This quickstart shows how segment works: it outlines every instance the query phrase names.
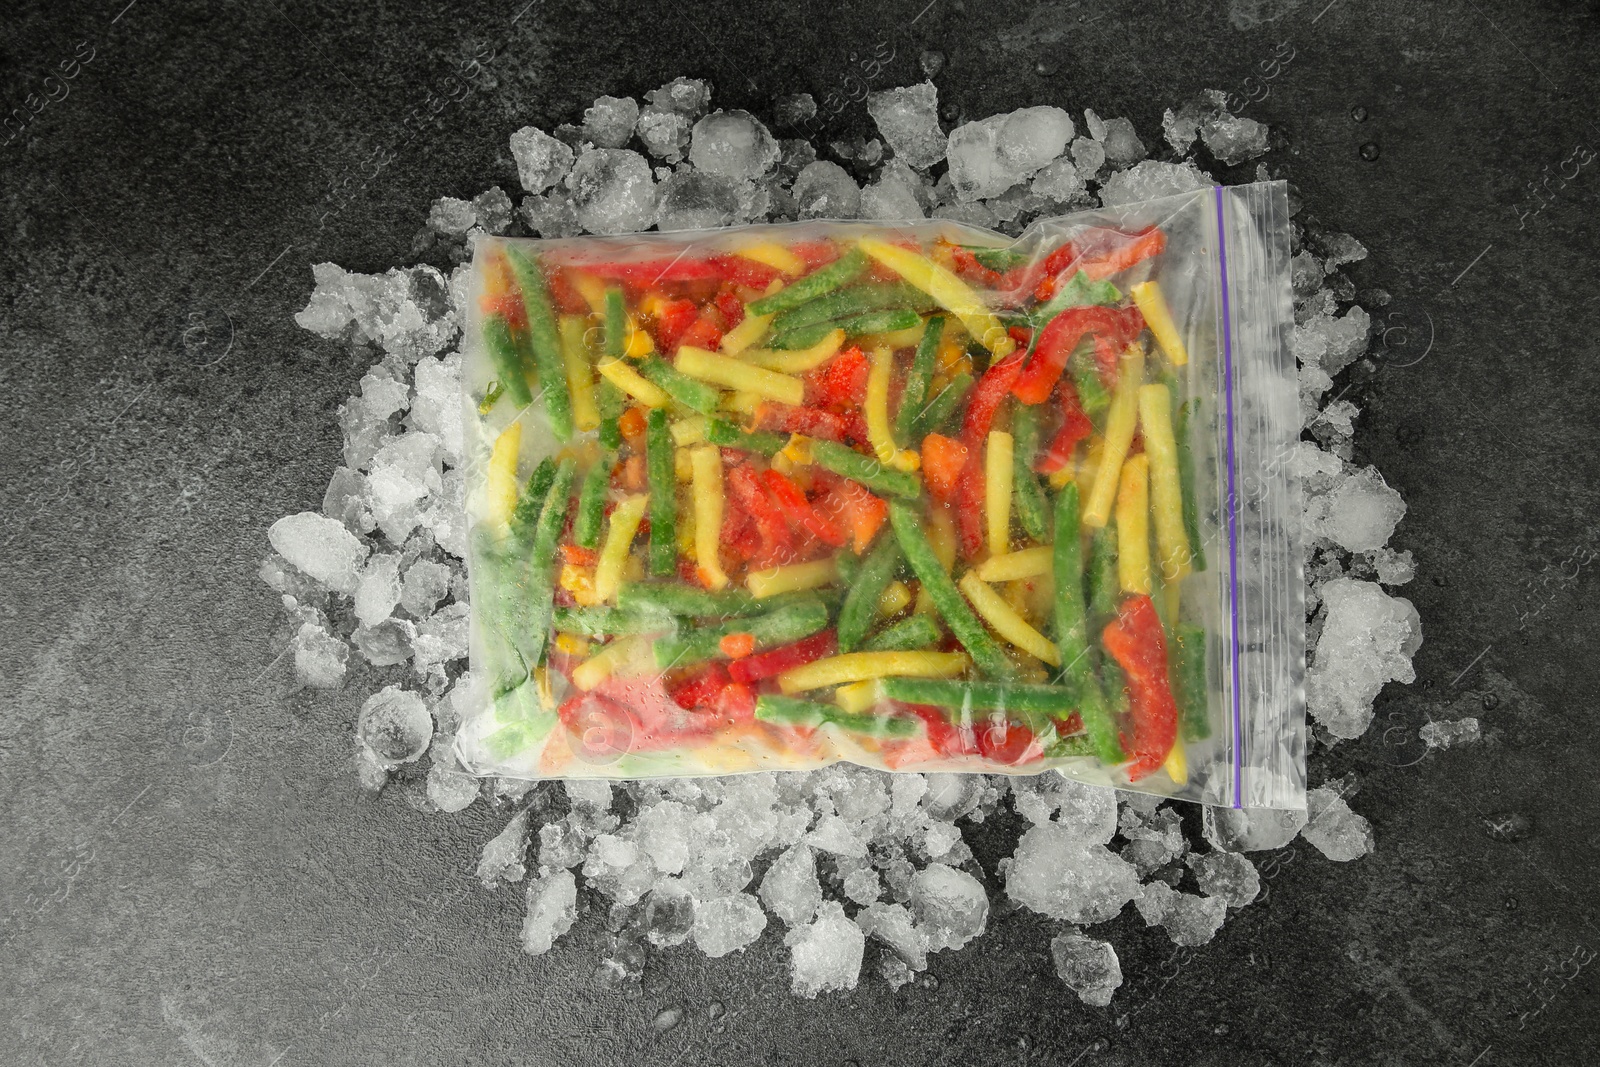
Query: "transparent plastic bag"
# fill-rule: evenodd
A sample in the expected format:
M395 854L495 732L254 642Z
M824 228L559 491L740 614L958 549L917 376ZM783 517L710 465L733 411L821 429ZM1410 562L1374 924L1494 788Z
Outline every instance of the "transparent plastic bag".
M1052 767L1081 780L1230 806L1304 806L1303 596L1299 490L1291 461L1299 431L1285 186L1262 182L1038 221L1017 239L942 220L896 225L831 222L551 241L480 239L466 343L473 672L481 697L458 731L458 757L474 772L519 777L650 777L816 768L841 759L892 770L1034 773Z

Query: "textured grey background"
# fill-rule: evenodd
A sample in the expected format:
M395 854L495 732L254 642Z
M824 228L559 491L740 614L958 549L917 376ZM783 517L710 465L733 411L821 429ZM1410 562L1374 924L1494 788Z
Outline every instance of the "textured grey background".
M0 1062L26 1064L688 1063L1573 1064L1600 1058L1594 979L1596 858L1594 589L1597 167L1561 176L1598 147L1595 5L1234 0L1224 5L910 2L813 7L729 3L626 6L535 1L444 3L74 1L4 6L0 87L29 125L0 151L0 462L4 499L0 677ZM404 260L431 198L515 183L505 138L519 124L570 121L600 92L637 95L682 72L714 79L717 103L763 110L780 92L851 93L879 41L896 52L873 86L912 83L923 47L947 51L940 96L970 118L1038 101L1131 117L1153 142L1162 109L1203 86L1248 93L1282 40L1297 54L1249 110L1288 138L1270 162L1300 186L1308 213L1370 246L1357 283L1390 290L1388 363L1350 388L1364 409L1357 442L1411 506L1398 538L1421 562L1410 595L1427 627L1415 687L1386 692L1371 735L1316 760L1317 775L1357 771L1380 851L1344 867L1299 844L1267 865L1268 899L1233 918L1211 946L1180 954L1130 912L1110 927L1129 980L1109 1010L1081 1007L1050 972L1047 925L1030 914L996 914L989 937L932 963L933 982L891 994L878 980L814 1003L789 998L778 934L720 963L677 949L654 958L638 998L604 991L591 975L603 933L592 914L546 958L516 950L520 891L482 892L469 879L479 846L499 825L481 806L447 819L360 797L345 764L361 678L336 695L290 692L273 598L253 577L273 518L317 504L340 445L333 414L364 368L292 325L319 259L375 270ZM1424 720L1472 713L1489 728L1485 744L1426 756L1415 737ZM497 82L429 111L459 63L487 44ZM89 50L65 97L32 114L47 75ZM991 876L1005 833L976 835ZM834 128L865 130L864 109L850 102ZM685 1022L659 1036L650 1020L674 1005Z

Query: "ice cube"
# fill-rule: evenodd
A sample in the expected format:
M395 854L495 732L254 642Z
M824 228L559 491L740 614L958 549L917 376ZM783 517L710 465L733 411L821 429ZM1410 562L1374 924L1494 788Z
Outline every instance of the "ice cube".
M529 126L520 129L511 135L510 146L517 168L520 182L528 192L536 194L543 193L565 178L572 166L575 156L572 148L535 127Z
M707 81L680 76L658 89L647 92L645 96L648 103L657 107L693 117L703 113L709 105L711 97L711 86Z
M926 779L927 789L922 801L923 805L932 816L943 820L955 820L975 809L981 800L982 790L981 782L975 776L946 773L929 774Z
M807 843L820 850L838 855L854 857L866 856L867 850L866 843L854 834L842 818L833 814L825 814L818 821L816 826L806 837Z
M476 872L477 876L486 888L493 888L502 881L519 882L527 872L524 861L529 839L529 812L525 809L512 818L498 834L484 845Z
M1191 853L1186 861L1194 872L1202 894L1223 899L1230 907L1241 908L1255 900L1260 891L1260 878L1253 863L1246 857L1236 852L1214 852L1210 853Z
M682 871L690 855L695 823L695 811L683 803L669 800L661 802L640 811L635 820L639 844L651 858L657 869L666 874L676 875Z
M400 600L399 554L395 553L376 553L369 558L358 582L354 597L354 612L364 626L373 627L388 617Z
M301 625L291 643L297 679L302 685L314 688L333 689L340 685L344 677L348 655L348 648L343 641L332 635L319 622L309 621Z
M564 780L563 785L568 798L575 808L586 808L597 811L604 811L610 808L613 796L611 783L603 779L587 779L576 778Z
M358 626L352 636L352 642L370 664L377 666L392 666L406 662L411 656L411 647L415 637L415 625L408 620L391 617L372 627Z
M428 799L442 812L455 812L463 810L479 797L481 781L475 776L465 772L456 761L452 751L455 737L441 734L435 737L429 750L434 762L429 770L426 786Z
M1086 181L1097 180L1098 175L1106 160L1105 147L1099 140L1089 137L1080 137L1073 141L1070 154L1076 169Z
M497 185L475 196L471 203L478 225L489 234L503 234L510 227L513 216L513 204L508 194Z
M1420 737L1429 748L1445 749L1457 744L1478 741L1481 737L1480 721L1473 717L1466 717L1455 721L1443 720L1430 721L1421 726Z
M858 914L857 922L865 934L883 942L913 971L921 971L927 968L928 939L924 931L918 928L910 910L902 904L875 903Z
M822 900L822 894L816 872L814 855L810 847L804 844L797 844L783 851L772 863L762 880L759 890L760 899L770 911L791 927L811 920Z
M1387 596L1376 583L1339 577L1319 586L1326 618L1316 644L1315 660L1306 674L1307 709L1335 737L1354 738L1364 733L1373 716L1372 703L1386 681L1410 682L1416 677L1410 660L1422 642L1420 616L1407 599Z
M429 507L423 514L422 520L428 527L438 547L458 559L465 559L467 527L465 507L465 473L461 468L444 471L441 480L441 489L432 496ZM464 572L455 579L463 585L464 598Z
M1316 363L1329 375L1337 374L1366 351L1372 319L1364 309L1355 305L1338 318L1328 312L1320 313L1293 328L1290 340L1290 352L1304 364Z
M556 868L571 868L582 863L587 853L587 842L582 833L567 823L545 823L539 830L538 864L543 867Z
M416 395L412 405L411 417L413 428L435 435L441 441L445 462L459 466L464 444L464 426L462 416L461 356L453 353L440 358L428 357L419 361L414 369Z
M915 809L928 788L927 778L921 774L912 772L892 774L889 786L890 796L890 812L897 817L908 815Z
M593 149L581 154L566 179L566 186L571 193L580 225L591 233L606 235L634 232L648 229L655 221L657 193L651 168L643 156L627 149Z
M570 194L564 188L558 188L547 194L525 197L518 208L526 226L539 237L550 239L575 236L582 232L577 211Z
M694 923L691 933L697 948L708 957L717 958L742 949L756 940L764 930L768 920L759 903L747 893L735 893L730 895L699 902L695 910Z
M1119 961L1113 946L1107 942L1094 940L1075 929L1051 939L1050 948L1056 972L1065 984L1076 993L1083 1003L1099 1007L1107 1007L1123 980Z
M883 138L894 151L896 158L919 170L927 170L946 156L946 138L939 125L936 87L929 81L906 87L899 87L869 94L867 101L867 109Z
M1375 847L1374 837L1368 820L1352 811L1342 796L1334 789L1323 786L1307 792L1308 820L1300 835L1315 847L1327 858L1339 862L1347 862L1373 851Z
M696 922L696 908L694 898L679 880L668 878L657 882L651 891L645 907L644 924L646 940L660 948L681 944L688 939Z
M430 614L439 601L449 595L451 585L452 573L448 566L428 560L419 560L406 569L402 583L401 606L414 617L422 618Z
M775 122L784 127L796 126L815 117L817 113L817 106L812 94L803 92L781 96L774 102L773 114ZM869 96L869 110L871 105Z
M819 160L804 167L795 179L793 190L799 217L803 219L852 219L860 216L861 192L855 180L837 163Z
M814 922L791 930L785 937L785 944L791 949L791 991L797 995L813 1000L821 992L854 989L858 980L863 955L865 938L860 928L846 917L842 905L832 900L821 904Z
M1315 241L1325 256L1324 271L1331 275L1336 271L1338 267L1366 259L1369 251L1361 242L1348 233L1334 232L1317 235Z
M1227 901L1220 897L1203 897L1176 891L1160 880L1153 880L1143 886L1142 894L1135 899L1136 907L1147 926L1161 925L1175 945L1193 947L1210 942L1226 918Z
M982 884L970 874L941 863L933 863L916 874L910 885L911 908L919 926L927 938L929 950L958 949L984 932L989 910L989 902Z
M1220 162L1231 167L1267 152L1269 146L1269 131L1266 125L1248 117L1236 117L1225 113L1201 122L1199 129L1200 139Z
M1009 172L1017 175L1019 179L1031 175L1061 154L1073 137L1074 125L1069 115L1062 109L1050 106L1034 106L1018 109L1004 116L996 136L996 150Z
M1305 510L1306 531L1309 536L1331 539L1352 552L1376 550L1384 545L1405 513L1406 505L1398 492L1388 486L1377 469L1369 466L1360 470L1340 473L1329 492L1308 495Z
M891 222L921 219L925 214L923 207L911 189L899 181L882 180L868 186L861 191L860 202L860 217L868 219Z
M1076 923L1097 923L1114 917L1140 892L1136 869L1100 845L1086 845L1075 839L1071 830L1054 823L1033 826L1021 837L1006 876L1007 893L1016 901L1042 914Z
M368 547L337 520L309 511L280 518L269 528L268 537L273 548L290 564L311 578L338 592L353 595L358 581L358 569L368 553Z
M1372 563L1380 583L1387 585L1402 585L1412 580L1415 575L1415 566L1412 554L1409 550L1398 551L1385 547L1371 553Z
M1030 189L1034 194L1044 200L1057 204L1064 205L1081 199L1085 192L1085 181L1070 156L1063 155L1049 163L1032 178Z
M1098 139L1103 143L1106 160L1115 171L1125 169L1146 158L1148 153L1130 120L1121 117L1106 120L1102 134Z
M1087 844L1102 844L1109 841L1118 828L1117 792L1111 788L1092 785L1058 774L1059 781L1051 783L1051 790L1059 808L1058 823L1072 840Z
M994 116L987 119L965 123L951 132L947 142L948 174L954 193L959 200L966 202L997 196L1021 178L1000 156L999 138L1006 116Z
M1146 159L1127 170L1112 174L1103 181L1100 193L1102 203L1107 207L1111 207L1174 195L1212 186L1216 184L1189 162L1175 164Z
M1207 805L1203 810L1203 834L1214 848L1231 852L1268 851L1283 847L1295 838L1306 821L1305 811L1298 809L1236 808Z
M878 873L870 867L862 867L848 873L843 880L843 892L848 899L860 905L869 905L877 901L882 894L882 884Z
M676 163L682 159L690 140L692 121L690 117L678 112L649 105L641 111L637 125L638 134L646 149L653 157L664 159L670 163Z
M740 110L719 111L698 120L692 129L689 162L706 173L736 181L758 179L776 164L780 155L777 142L764 125L748 112Z
M736 187L729 179L691 169L684 169L674 174L660 185L657 209L657 223L661 231L709 228L728 226L735 220L740 208Z
M366 699L359 712L356 733L361 743L378 758L392 766L414 761L427 751L433 734L433 721L420 695L391 684Z
M527 953L537 955L549 951L555 940L569 931L577 918L576 895L576 881L570 870L559 869L530 881L526 893L526 915L521 932L522 946Z
M584 114L583 138L601 148L622 148L632 136L639 114L639 105L632 97L619 98L602 94Z
M358 536L370 532L376 525L367 507L365 479L360 472L340 465L335 469L325 493L322 508L323 514L339 521L353 534Z
M431 205L428 216L428 224L431 229L447 237L462 237L477 220L471 203L454 197L441 197Z

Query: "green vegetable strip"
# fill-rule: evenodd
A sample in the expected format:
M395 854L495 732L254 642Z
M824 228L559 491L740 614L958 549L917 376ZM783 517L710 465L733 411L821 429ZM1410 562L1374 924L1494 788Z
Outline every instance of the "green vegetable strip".
M959 711L993 711L1043 714L1054 718L1065 718L1079 707L1079 695L1070 687L1031 684L893 677L881 680L882 692L887 698L905 703L929 705Z
M895 441L906 447L912 441L917 415L923 408L929 384L933 373L937 351L942 336L944 320L943 316L935 315L929 319L907 375L895 416L894 435Z
M1117 724L1110 713L1093 671L1093 664L1089 656L1088 628L1083 591L1083 576L1078 489L1076 483L1069 483L1057 494L1053 559L1055 594L1055 638L1062 660L1060 677L1078 696L1078 709L1085 728L1094 744L1097 756L1107 765L1120 764L1124 758L1118 738Z
M837 640L839 653L852 652L865 635L878 613L878 601L884 590L893 579L901 554L898 542L894 537L880 537L855 576L849 580L850 586L837 621Z
M848 338L912 328L920 323L922 317L915 311L907 308L872 311L848 318L809 325L773 337L769 347L788 350L808 348L818 343L834 329L842 328Z
M841 551L834 556L836 581L848 587L853 583L862 566L862 560L852 551Z
M695 663L721 655L720 644L723 637L737 633L748 633L754 638L756 651L796 641L827 627L830 609L819 597L805 601L798 601L761 615L694 630L681 636L661 639L653 644L657 666L663 670Z
M1094 758L1095 754L1092 740L1085 734L1074 734L1063 737L1059 735L1044 746L1043 756L1048 759L1074 758L1083 757Z
M508 527L519 540L533 532L555 476L555 464L547 456L534 469L513 511Z
M721 392L716 388L685 375L670 364L656 357L652 357L639 362L636 368L641 375L659 387L679 403L702 414L712 414L720 408Z
M676 515L677 505L673 445L666 411L654 408L648 413L646 434L647 476L650 495L649 512L650 521L649 550L650 573L658 577L675 573L677 560L676 537Z
M1173 689L1180 711L1180 724L1183 740L1196 741L1209 737L1211 730L1208 714L1208 694L1206 678L1205 628L1192 623L1178 623L1174 639L1172 677Z
M889 504L891 525L909 564L929 596L935 609L943 618L956 638L966 649L981 672L991 678L1006 680L1014 676L1013 666L961 596L950 576L941 567L923 528L921 514L909 505L896 501Z
M660 613L632 611L626 609L599 606L595 607L559 607L554 610L554 628L559 631L591 636L624 635L646 633L670 632L679 628L680 622L672 616Z
M750 314L763 315L789 310L841 287L851 281L867 267L867 256L858 248L853 247L839 259L816 270L776 293L752 302L747 309Z
M828 716L826 721L849 731L873 736L895 738L913 736L921 730L921 723L918 719L902 715L858 714L848 713L836 708Z
M719 446L754 452L770 456L782 450L787 445L787 439L777 434L761 432L748 432L723 419L711 418L707 420L706 437L708 442Z
M527 380L527 371L512 335L510 328L504 317L495 314L487 317L483 325L483 340L496 371L499 383L517 407L526 407L532 399Z
M1032 464L1037 453L1040 434L1038 419L1039 406L1014 403L1012 419L1014 474L1014 499L1019 517L1027 534L1036 541L1045 542L1049 536L1049 509Z
M956 376L937 394L929 400L923 410L916 418L911 440L919 441L929 433L940 431L956 411L974 383L974 379L971 374L963 373Z
M893 283L857 285L819 298L776 316L771 323L772 333L778 334L823 322L858 315L864 312L887 308L907 308L920 311L936 306L924 293L905 282Z
M1188 423L1191 405L1195 402L1191 400L1180 405L1176 420L1175 435L1182 504L1183 523L1191 552L1191 562L1195 571L1205 571L1206 565L1203 544L1199 527L1199 518L1193 455L1189 444Z
M733 617L756 614L767 610L770 602L759 601L743 589L730 588L721 592L713 592L676 582L656 583L624 582L619 589L618 605L622 610L640 613L663 613L701 618L720 617Z
M553 435L560 441L569 441L573 431L571 399L557 327L545 280L539 267L514 247L507 247L506 254L522 294L528 322L528 336L539 378L542 398Z
M599 547L603 523L605 500L610 478L609 465L603 457L592 465L582 482L573 533L574 543L580 547L594 549Z
M538 521L529 555L529 607L526 619L526 638L530 646L529 665L539 662L550 628L554 592L552 571L557 545L565 523L575 476L575 461L569 458L562 461L556 472Z
M757 700L754 715L757 720L780 725L807 727L818 727L829 715L840 710L831 705L773 694L761 694Z
M1080 270L1046 303L1031 312L1032 324L1037 325L1039 331L1061 312L1071 307L1087 305L1112 305L1121 301L1122 295L1115 285L1107 281L1092 281L1084 271ZM1036 332L1030 343L1028 351L1030 355L1038 343L1040 333Z
M1115 614L1119 587L1117 568L1117 552L1115 527L1109 525L1095 530L1091 540L1086 580L1089 613L1097 623L1108 619Z
M962 246L972 253L975 260L987 269L1002 273L1032 258L1028 253L1008 248L989 248L977 246Z
M865 640L861 650L871 652L888 651L921 650L938 642L942 634L937 622L927 614L911 616L892 625Z
M1098 426L1110 405L1111 395L1101 382L1092 357L1092 343L1085 342L1070 356L1069 365L1084 413Z
M921 483L918 477L907 472L887 468L874 457L869 457L837 442L814 439L810 445L813 460L831 472L855 481L878 493L914 500L921 496Z
M620 288L612 287L605 290L604 309L604 352L607 357L620 358L624 356L626 345L626 317L623 292Z
M626 398L622 391L608 379L602 377L596 384L596 399L601 418L598 434L599 445L608 450L615 450L621 447L622 441L619 423L619 419L626 406Z

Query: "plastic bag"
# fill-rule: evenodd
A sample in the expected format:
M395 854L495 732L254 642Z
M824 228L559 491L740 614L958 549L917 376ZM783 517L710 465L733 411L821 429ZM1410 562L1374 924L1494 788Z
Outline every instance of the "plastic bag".
M1051 767L1083 780L1229 806L1304 806L1302 511L1292 461L1299 427L1284 185L1226 187L1040 221L1017 239L941 220L894 226L838 222L550 241L479 239L467 357L472 670L482 696L458 732L458 756L473 772L518 777L648 777L816 768L841 759L892 770L1034 773Z

